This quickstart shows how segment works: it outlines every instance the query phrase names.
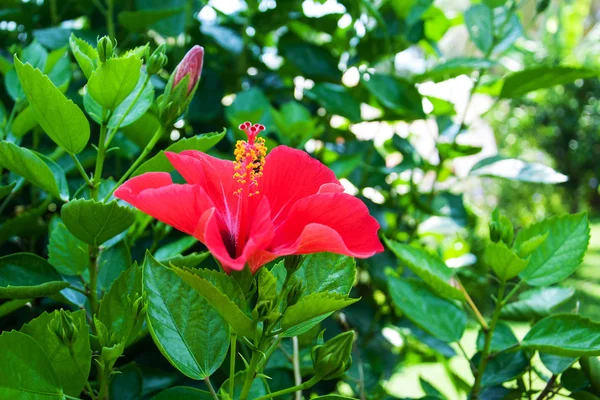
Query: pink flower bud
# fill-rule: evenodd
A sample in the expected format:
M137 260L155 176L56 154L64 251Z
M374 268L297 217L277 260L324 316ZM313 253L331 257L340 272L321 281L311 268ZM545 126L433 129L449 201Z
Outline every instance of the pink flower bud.
M188 84L188 94L192 91L196 85L200 77L203 64L204 50L202 46L195 45L191 50L190 49L177 67L175 72L175 76L173 82L173 88L188 74L190 76Z

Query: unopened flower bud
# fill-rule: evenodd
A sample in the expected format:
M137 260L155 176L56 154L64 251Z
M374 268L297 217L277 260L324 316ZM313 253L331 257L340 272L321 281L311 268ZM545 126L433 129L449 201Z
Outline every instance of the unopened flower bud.
M112 57L114 50L116 46L116 39L113 44L113 41L107 35L97 40L97 49L98 55L100 62L104 63L108 59Z
M497 208L493 211L491 220L489 223L490 237L491 241L496 242L502 242L511 247L514 237L514 229L512 224L510 220L505 216L500 214Z
M289 291L287 297L287 306L289 307L297 303L302 295L304 289L301 283L302 282L298 282L292 286Z
M49 330L54 334L68 347L72 347L77 340L79 333L79 331L72 316L70 312L61 309L55 317L48 326Z
M270 300L264 300L258 302L255 307L253 311L253 316L256 320L260 321L264 321L264 320L269 318L272 312L273 308L273 302Z
M290 255L285 257L284 261L284 265L288 273L288 274L292 274L296 272L300 267L302 264L303 259L304 259L302 255Z
M147 67L146 69L148 74L152 75L158 73L167 63L168 59L165 53L165 45L161 44L147 59Z
M189 79L187 89L187 94L190 94L196 87L199 81L203 66L204 50L202 46L195 45L187 53L176 68L174 72L174 77L172 83L172 87L176 87L186 75L189 75Z
M352 361L351 355L354 338L354 331L349 331L338 335L321 345L314 346L311 351L315 375L322 380L329 380L334 379L342 375L351 367Z

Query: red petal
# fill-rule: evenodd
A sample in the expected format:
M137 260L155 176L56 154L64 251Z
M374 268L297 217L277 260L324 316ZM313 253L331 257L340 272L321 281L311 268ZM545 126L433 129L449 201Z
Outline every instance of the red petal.
M275 238L271 246L273 253L280 255L313 253L318 252L331 252L356 257L369 257L378 252L384 251L377 234L379 223L370 215L366 206L362 201L350 195L342 193L326 193L311 196L296 202L291 209L286 220L275 230Z
M259 191L268 198L275 227L282 223L287 217L292 205L300 199L322 192L343 192L343 188L331 170L305 152L285 146L278 146L271 151L266 158L263 177L259 182Z
M220 261L225 271L229 273L233 270L242 270L246 264L250 264L252 271L253 272L261 266L275 258L274 254L270 259L266 254L265 250L272 240L273 236L273 226L270 220L270 212L268 200L263 198L258 205L252 222L249 231L247 240L241 255L235 258L235 244L233 236L227 229L224 229L224 225L219 223L218 216L214 211L209 211L204 214L200 220L194 232L194 236L203 242L208 248L214 257ZM224 241L230 239L227 244Z
M154 172L140 175L129 180L116 190L115 196L129 203L143 212L187 234L193 233L198 221L203 213L214 206L200 185L185 185L173 184L169 174L162 172Z

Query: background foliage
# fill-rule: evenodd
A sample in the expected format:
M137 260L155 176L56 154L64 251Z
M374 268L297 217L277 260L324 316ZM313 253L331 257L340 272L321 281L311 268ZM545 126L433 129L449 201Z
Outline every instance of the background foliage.
M368 260L358 260L352 295L363 299L323 322L327 337L351 328L357 331L352 367L343 379L324 382L313 390L318 394L339 393L374 399L416 397L464 398L474 378L461 352L476 353L477 329L471 314L418 283L399 279L397 275L425 278L417 272L431 253L453 269L483 314L491 313L498 284L483 261L489 215L497 205L519 229L553 214L588 210L592 221L598 207L599 138L597 4L591 1L507 0L458 1L402 0L275 1L97 0L32 1L0 0L0 128L5 142L0 143L0 256L29 251L49 260L10 258L10 265L44 264L42 282L62 281L59 274L86 275L87 258L78 238L71 236L58 215L65 219L65 201L84 184L70 156L54 144L52 134L38 123L25 97L19 76L36 73L13 64L13 54L45 73L91 120L99 118L84 93L95 91L68 48L71 33L95 46L97 36L107 34L117 39L120 52L150 43L151 48L166 42L169 64L150 83L157 95L163 91L168 75L192 44L201 44L206 51L202 80L186 116L161 138L156 149L164 149L183 139L210 132L226 132L210 153L230 159L240 123L247 120L265 124L268 148L281 144L306 149L336 172L350 192L362 198L382 225L382 236L423 250L414 269L395 247ZM139 230L105 244L99 256L99 293L119 292L120 273L135 261L142 264L147 248L159 262L190 266L212 266L201 245L160 223L137 219ZM172 385L204 386L175 370L161 354L145 328L115 365L118 371L111 384L112 398L149 398ZM597 256L599 250L593 223L591 249L582 269L546 294L556 308L542 302L517 305L507 311L515 322L500 329L522 339L530 322L557 310L572 310L599 319ZM20 296L2 285L0 310L2 330L36 331L33 319L69 305L74 311L81 302L76 292L33 299L32 292ZM116 133L102 175L118 178L126 171L155 132L156 112L150 107ZM498 370L498 381L486 382L500 399L509 392L499 387L540 389L555 371L517 351ZM562 393L583 392L600 397L597 361L593 368L580 363L561 379ZM282 345L269 369L272 390L292 385L291 341ZM85 142L69 144L87 170L92 170L97 152ZM310 351L318 330L299 337L303 373L311 372ZM212 375L217 386L226 379L227 362ZM90 143L98 143L98 124L91 124L90 139ZM34 297L57 292L42 286ZM15 332L2 337L20 344ZM110 180L100 189L101 195L110 191ZM536 298L530 291L518 301ZM104 242L101 232L90 241ZM32 174L29 163L41 163ZM84 325L82 312L72 313Z

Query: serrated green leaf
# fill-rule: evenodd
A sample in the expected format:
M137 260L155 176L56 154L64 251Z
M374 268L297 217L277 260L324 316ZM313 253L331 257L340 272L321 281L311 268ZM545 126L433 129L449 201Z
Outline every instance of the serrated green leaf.
M148 301L147 318L149 329L155 342L163 354L177 369L190 378L200 380L212 375L223 362L229 346L229 327L227 323L202 295L195 290L170 269L157 262L151 255L147 254L143 270L143 287Z
M9 142L3 141L0 144L0 165L4 168L21 176L36 186L46 191L53 196L65 200L69 199L68 188L65 188L62 180L55 177L53 170L46 162L46 159L41 158L37 153ZM56 169L57 165L51 165ZM62 177L64 180L64 172Z
M519 300L508 304L502 308L501 315L503 318L520 321L528 321L540 319L549 315L559 306L572 298L575 292L572 288L548 287L550 288L538 288L526 291L520 294Z
M47 296L57 293L69 285L54 269L46 260L32 253L16 253L4 257L0 257L0 298L25 299Z
M84 386L87 381L91 366L92 356L92 352L90 346L90 341L89 328L86 321L86 313L84 309L71 313L71 315L78 330L78 335L70 350L68 346L63 343L59 337L49 331L48 326L52 320L58 316L58 310L50 314L45 312L38 317L24 325L20 331L36 340L46 354L61 382L65 393L71 396L79 396Z
M82 111L71 100L66 98L50 79L39 70L35 69L30 65L21 63L19 59L15 57L15 67L25 94L30 106L35 113L36 119L42 128L55 143L69 153L76 154L81 152L88 143L90 135L90 129L88 121Z
M258 302L265 301L274 300L277 296L277 281L274 275L266 268L262 268L257 272L258 290L259 295Z
M118 341L124 341L126 345L132 342L139 331L140 327L136 318L135 310L132 307L133 303L142 296L142 268L134 264L121 273L117 279L113 282L108 291L103 297L100 303L97 317L109 330L115 334Z
M493 270L500 280L505 281L512 279L521 273L528 266L528 260L521 259L502 242L495 243L491 242L487 244L483 258L483 262L493 269Z
M41 347L32 337L20 332L13 331L3 333L0 337L0 363L5 366L10 365L10 368L1 368L0 373L0 398L27 400L64 400L64 395L60 381L51 363Z
M133 210L129 208L121 206L115 201L108 203L101 203L91 200L77 199L66 204L61 211L63 222L71 233L79 239L91 245L98 246L108 240L119 234L128 228L135 221L135 215Z
M344 295L325 293L314 293L303 297L295 304L287 308L281 321L281 328L285 331L281 334L285 337L297 336L306 332L333 313L358 301L360 299L352 299Z
M199 266L205 260L211 255L208 251L199 253L195 252L185 255L177 255L169 258L165 260L158 260L171 266L180 267L191 268L195 268Z
M89 262L89 254L87 244L81 241L71 234L63 223L58 223L50 233L50 238L48 248L48 259L57 271L64 275L70 275L75 276L80 275L88 268Z
M72 52L86 78L89 79L91 76L98 62L98 54L95 48L85 41L85 40L78 38L72 33L69 39L69 44Z
M579 266L587 249L590 237L590 230L588 218L586 213L575 214L553 217L533 225L518 232L515 242L515 248L519 248L527 239L548 233L546 240L531 254L527 268L519 276L531 286L547 286L563 280L572 274Z
M166 151L177 153L186 150L195 150L204 152L216 145L225 135L226 131L225 130L219 133L209 133L195 136L195 137L182 139L171 145L148 160L135 170L132 176L136 176L148 172L169 172L174 170L164 153Z
M89 93L97 103L107 110L115 110L130 94L134 89L138 83L141 72L140 70L142 63L141 59L135 56L131 56L123 58L114 58L108 59L97 67L91 74L87 87Z
M578 79L592 79L598 77L599 71L587 68L555 65L546 65L544 66L536 66L520 71L509 74L504 80L500 97L505 98L510 98L519 97L529 92L540 89L548 88L557 85L562 85L573 82Z
M414 323L429 333L437 338L447 342L454 342L460 340L466 327L467 319L465 311L453 302L442 298L433 293L424 282L404 279L391 276L388 279L389 291L394 305L408 318ZM432 312L432 310L444 310L442 313Z
M522 340L522 347L562 356L570 356L574 357L583 356L596 356L600 355L600 324L582 316L574 314L559 314L547 317L536 323Z
M423 250L409 245L399 243L388 239L384 239L389 249L418 276L422 279L439 295L447 298L459 300L464 300L464 294L458 289L450 284L454 274L452 270L441 260L435 257Z
M230 290L225 289L225 283L229 288L233 287L233 280L226 275L215 271L203 270L199 270L192 272L179 268L172 269L185 281L205 298L230 325L240 336L253 337L254 331L254 323L243 311L236 299L232 299Z
M354 283L356 272L355 262L354 258L331 253L316 253L305 256L300 267L294 275L302 281L304 295L321 292L336 293L344 295L348 295Z

